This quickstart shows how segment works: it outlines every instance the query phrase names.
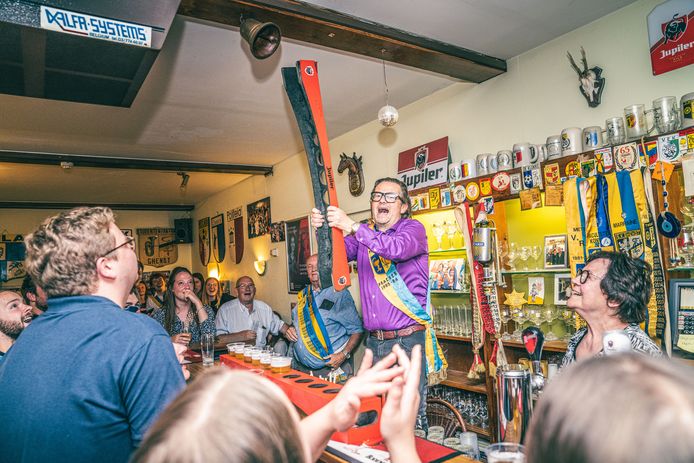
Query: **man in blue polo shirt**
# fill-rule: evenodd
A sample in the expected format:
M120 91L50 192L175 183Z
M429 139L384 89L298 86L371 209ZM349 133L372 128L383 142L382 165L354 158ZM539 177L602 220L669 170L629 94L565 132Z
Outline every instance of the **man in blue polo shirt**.
M25 263L28 273L48 296L48 310L27 327L8 352L0 366L0 443L0 460L31 462L126 462L158 414L185 385L183 375L168 335L158 323L148 317L121 309L137 277L137 262L132 239L125 236L116 225L111 210L103 207L85 208L65 212L48 219L26 238L27 257Z
M293 345L294 368L308 372L313 372L314 375L326 377L335 370L339 376L347 377L353 375L353 360L350 355L360 342L363 329L361 320L356 310L355 303L349 291L345 290L338 292L332 287L321 289L317 261L317 253L306 259L306 268L311 284L299 294L299 302L292 312L292 319L298 335L298 341Z

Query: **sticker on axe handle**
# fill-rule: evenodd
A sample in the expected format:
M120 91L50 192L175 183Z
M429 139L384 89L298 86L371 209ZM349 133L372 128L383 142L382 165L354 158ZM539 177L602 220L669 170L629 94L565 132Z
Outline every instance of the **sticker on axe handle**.
M467 197L469 201L476 201L480 194L480 189L477 183L473 181L466 186L466 191Z

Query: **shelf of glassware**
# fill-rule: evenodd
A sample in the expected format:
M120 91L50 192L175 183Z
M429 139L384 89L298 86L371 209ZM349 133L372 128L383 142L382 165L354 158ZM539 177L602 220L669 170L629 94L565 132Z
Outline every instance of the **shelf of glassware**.
M570 268L556 268L548 269L543 268L539 269L534 269L512 270L503 270L501 274L508 275L517 275L527 274L550 273L566 273L570 272Z
M679 266L677 267L672 267L667 269L668 272L694 272L694 267L690 266Z
M463 295L470 294L469 290L431 290L432 295L433 294L440 295L444 294L453 295Z
M566 341L545 341L543 348L543 352L558 352L562 353L566 351L567 345ZM522 349L526 349L521 341L509 340L504 340L503 343L504 347L510 347Z
M429 255L440 255L455 254L462 253L466 251L466 248L461 248L438 249L431 250L429 251Z
M447 374L447 379L442 382L441 384L459 389L486 395L487 393L485 381L483 375L480 379L472 380L467 377L467 372L448 369Z

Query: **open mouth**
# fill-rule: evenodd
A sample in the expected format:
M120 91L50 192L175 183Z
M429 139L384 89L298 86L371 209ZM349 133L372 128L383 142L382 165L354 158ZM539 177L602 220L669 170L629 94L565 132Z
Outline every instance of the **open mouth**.
M31 323L31 322L33 318L30 314L29 316L25 317L22 321L26 324Z
M381 214L385 214L389 213L389 209L386 207L379 207L377 210L378 213Z

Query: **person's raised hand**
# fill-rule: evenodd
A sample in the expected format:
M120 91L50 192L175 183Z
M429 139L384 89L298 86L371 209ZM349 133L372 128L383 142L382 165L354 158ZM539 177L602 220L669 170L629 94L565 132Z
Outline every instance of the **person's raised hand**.
M393 379L404 374L405 368L401 366L394 366L397 360L396 354L391 353L373 366L373 352L367 348L361 366L357 374L348 381L337 395L329 404L331 408L331 419L336 431L341 432L345 431L354 425L358 416L361 399L383 394L390 389Z
M413 348L411 359L397 344L393 349L399 364L405 370L403 375L394 379L381 412L380 427L381 433L388 448L391 453L391 458L394 463L401 462L413 462L418 461L414 444L414 430L420 402L419 387L421 368L421 345L417 345Z
M203 306L202 302L201 301L197 296L193 290L186 290L184 293L184 297L194 305L198 310L202 308Z
M322 226L325 222L325 218L317 208L313 208L311 211L311 222L312 226L316 229Z
M177 359L181 365L182 372L185 380L189 379L191 374L186 365L181 363L185 360L183 354L186 350L186 346L174 342L173 345Z
M351 233L351 227L355 222L341 209L335 206L328 206L327 211L327 218L329 226L338 228L347 234Z

